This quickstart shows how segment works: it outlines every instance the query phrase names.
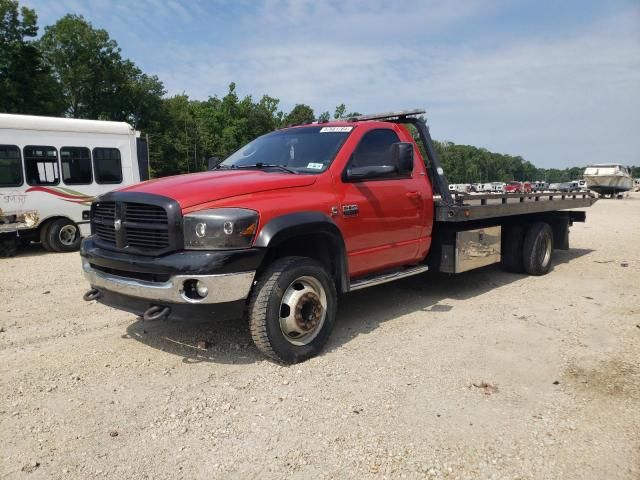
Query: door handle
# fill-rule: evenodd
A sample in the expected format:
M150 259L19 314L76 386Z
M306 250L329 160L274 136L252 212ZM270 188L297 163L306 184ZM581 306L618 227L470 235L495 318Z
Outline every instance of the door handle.
M409 199L413 200L417 200L422 198L421 192L413 191L411 192L407 192L406 195Z

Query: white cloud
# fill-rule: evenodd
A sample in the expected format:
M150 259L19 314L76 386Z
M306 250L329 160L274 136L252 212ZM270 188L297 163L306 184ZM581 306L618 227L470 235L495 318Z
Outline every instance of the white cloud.
M366 112L426 106L434 135L460 143L468 143L523 156L541 166L562 166L606 160L640 164L640 150L637 139L640 129L640 44L637 40L639 26L635 16L626 14L600 22L564 38L514 38L508 43L443 47L416 44L381 36L375 41L350 40L348 34L333 38L294 37L289 42L252 35L249 41L230 48L178 47L166 61L166 69L159 73L172 93L185 91L197 98L224 92L229 81L237 82L242 92L278 96L288 108L295 102L307 103L322 111L345 101L350 109ZM276 9L288 23L308 23L306 2L286 2L288 6ZM277 18L267 17L267 22L277 22ZM381 13L375 22L383 22Z

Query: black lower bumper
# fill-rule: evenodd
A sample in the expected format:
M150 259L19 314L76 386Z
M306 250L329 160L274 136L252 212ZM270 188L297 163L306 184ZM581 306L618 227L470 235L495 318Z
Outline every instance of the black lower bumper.
M145 273L158 276L169 275L193 275L226 274L257 270L265 255L265 249L255 248L236 250L206 251L180 251L159 257L149 257L113 251L98 247L90 236L82 241L80 253L83 258L93 265L108 269L125 272Z

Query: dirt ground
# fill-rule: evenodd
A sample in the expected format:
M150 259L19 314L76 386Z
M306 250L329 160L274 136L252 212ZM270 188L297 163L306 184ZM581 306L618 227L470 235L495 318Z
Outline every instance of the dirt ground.
M303 364L283 368L264 359L251 344L248 330L242 320L143 323L131 315L80 299L87 286L81 275L78 254L44 254L36 244L12 259L0 259L0 478L381 478L640 479L640 193L621 200L601 200L588 211L587 223L573 226L570 252L556 252L554 271L542 277L507 274L494 266L455 277L424 275L356 292L341 299L336 328L324 354ZM211 343L208 349L197 348L205 340Z

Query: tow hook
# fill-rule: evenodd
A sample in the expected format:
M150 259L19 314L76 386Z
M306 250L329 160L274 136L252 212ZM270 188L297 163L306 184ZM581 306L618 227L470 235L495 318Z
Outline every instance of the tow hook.
M147 309L144 313L142 318L145 321L166 320L169 316L172 308L165 306L153 305Z
M83 295L83 300L87 301L91 301L96 300L102 296L102 292L97 289L93 288L89 290Z

